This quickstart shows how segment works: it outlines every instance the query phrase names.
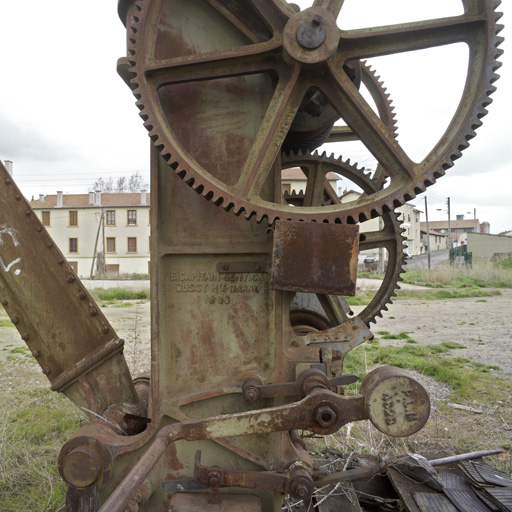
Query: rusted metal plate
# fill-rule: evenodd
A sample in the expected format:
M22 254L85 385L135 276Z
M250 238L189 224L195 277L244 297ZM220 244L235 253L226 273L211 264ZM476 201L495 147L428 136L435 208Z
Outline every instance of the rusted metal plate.
M359 230L358 226L350 225L303 223L280 221L276 223L272 258L271 283L271 289L338 295L355 295Z
M261 512L261 502L259 497L252 495L219 494L220 504L209 504L209 494L205 493L177 493L172 498L170 504L169 512L217 512L220 510L223 512Z
M430 400L426 391L421 384L399 368L388 366L375 369L364 379L361 390L365 397L368 416L373 425L385 434L393 436L409 436L421 429L427 421L430 414Z

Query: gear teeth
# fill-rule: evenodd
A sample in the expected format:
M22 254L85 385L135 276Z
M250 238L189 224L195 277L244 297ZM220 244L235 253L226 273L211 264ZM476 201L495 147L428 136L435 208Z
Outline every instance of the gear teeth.
M469 146L469 140L476 136L475 130L483 123L479 120L487 114L487 106L493 101L490 97L496 89L493 85L500 76L495 72L502 65L497 59L504 53L500 47L504 39L498 35L504 27L494 23L501 19L503 13L495 11L501 3L499 0L491 0L491 5L494 11L486 20L488 31L493 31L487 38L487 51L492 53L493 59L483 64L481 75L474 78L480 79L479 95L467 98L475 113L463 123L471 129L454 138L445 150L438 169L433 169L415 177L415 183L408 183L397 192L392 205L385 189L373 203L369 201L351 209L347 207L336 211L334 207L331 211L320 217L317 213L305 215L287 210L282 215L309 221L354 222L356 218L372 218L376 215L385 215L398 205L422 192L453 166L454 161L462 156L462 151ZM234 198L230 192L221 186L219 190L211 184L209 175L205 176L194 169L184 169L176 164L173 168L171 164L171 154L175 149L161 132L152 113L153 104L145 105L149 85L145 81L144 56L138 57L139 48L145 43L145 24L150 22L148 12L149 1L136 0L128 29L128 61L132 67L130 81L140 114L153 142L174 171L188 184L207 199L239 215L243 212L247 218L254 218L253 212L257 212L257 218L261 221L267 216L271 224L282 213L277 204L260 208L244 198ZM390 96L381 78L366 61L362 61L365 75L378 88L380 96L385 105L389 132L396 136L398 132L394 107L389 100ZM373 181L370 174L363 172L365 182L378 183L383 186L382 179ZM355 170L360 169L348 159L346 165ZM293 155L306 157L308 151L298 151ZM327 159L326 152L322 152L321 158Z

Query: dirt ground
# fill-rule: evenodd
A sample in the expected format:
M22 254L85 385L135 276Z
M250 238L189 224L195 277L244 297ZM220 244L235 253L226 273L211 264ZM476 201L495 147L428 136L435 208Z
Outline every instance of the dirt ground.
M397 300L377 323L370 327L377 337L380 330L396 334L406 331L411 338L422 344L437 344L447 340L463 344L467 348L451 351L451 355L469 358L490 365L498 365L501 369L495 374L512 380L512 290L502 290L502 295L483 299L472 298L431 301L408 300ZM429 377L416 375L431 395L432 407L431 417L424 430L414 436L422 442L426 439L462 450L486 449L512 446L512 397L504 397L496 403L484 404L484 414L479 414L453 409L444 405L451 389ZM133 376L148 370L150 358L149 344L150 336L150 303L146 301L134 301L127 307L106 306L103 310L120 336L125 340L125 355ZM48 382L37 364L29 354L16 351L25 346L14 327L0 327L0 393L23 386L35 389L48 386ZM381 339L380 343L403 344L403 340L385 340ZM5 311L0 310L0 320L6 319ZM362 286L373 287L372 283L360 282ZM507 464L512 466L512 460L508 454Z
M498 365L501 369L498 374L512 379L512 290L503 289L500 296L477 298L424 301L408 299L395 301L371 329L378 336L378 331L387 331L394 334L406 331L409 336L421 344L435 344L447 341L451 341L463 344L466 348L452 351L452 355L466 357L490 365ZM103 310L121 338L125 339L125 354L132 373L137 374L149 369L150 311L150 303L146 301L133 301L129 307L105 306ZM39 368L31 357L16 351L25 346L14 327L0 327L0 389L7 384L16 384L12 380L16 367L20 373L21 368L39 373ZM360 286L367 289L379 283L361 279ZM400 344L402 340L381 340L381 343ZM0 309L0 320L8 318L2 308ZM353 307L356 314L359 308Z
M436 344L449 341L465 345L466 349L453 350L451 354L455 356L463 356L488 365L497 365L501 367L500 375L512 378L512 289L502 289L499 296L480 298L452 299L431 301L411 300L396 300L376 323L371 325L372 332L386 331L393 333L408 332L411 338L422 344ZM401 340L381 340L381 343L399 344ZM362 279L361 285L370 288L372 283ZM404 289L409 286L402 284ZM357 312L357 308L352 308Z

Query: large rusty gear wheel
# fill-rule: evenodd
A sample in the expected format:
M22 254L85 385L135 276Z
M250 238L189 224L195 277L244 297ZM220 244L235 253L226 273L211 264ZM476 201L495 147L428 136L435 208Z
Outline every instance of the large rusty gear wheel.
M370 197L379 190L379 181L372 178L370 173L366 173L355 165L332 156L320 155L316 153L296 153L282 156L282 168L300 167L308 180L307 189L304 194L297 194L285 195L285 199L299 209L306 201L314 205L321 204L340 204L340 199L325 178L328 173L333 172L348 179L361 188L366 195ZM400 226L397 213L391 211L382 217L383 228L375 231L360 233L359 249L364 250L379 248L387 249L388 256L388 264L381 285L372 300L357 316L367 325L375 321L377 317L382 317L382 311L388 310L387 305L391 303L401 280L400 274L404 271L403 267L405 263L403 230ZM349 310L344 297L318 297L327 315L332 326L340 324L347 317L342 313ZM319 186L314 184L315 180L324 190L315 195L313 191L319 190Z
M225 209L271 223L277 219L356 223L384 214L412 199L443 175L469 144L490 103L497 75L501 26L495 24L501 15L495 12L500 0L463 0L464 14L457 16L370 29L340 30L335 24L343 2L336 0L315 0L311 8L298 12L283 0L248 0L244 2L228 2L224 0L203 0L201 4L179 0L139 0L131 7L129 18L128 58L120 67L130 67L131 84L146 127L155 145L173 170L200 194ZM428 48L465 41L469 48L469 67L463 97L444 135L421 162L414 163L396 141L393 129L382 122L358 92L359 64L362 59ZM316 146L322 144L337 118L342 118L382 166L389 179L386 187L353 203L296 209L269 195L267 185L280 167L276 162L281 151L298 140L308 140Z

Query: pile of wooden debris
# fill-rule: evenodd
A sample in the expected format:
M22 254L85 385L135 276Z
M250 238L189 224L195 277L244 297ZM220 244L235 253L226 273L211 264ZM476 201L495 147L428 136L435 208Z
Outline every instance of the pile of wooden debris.
M320 453L315 451L317 467L317 489L310 503L298 502L294 500L287 500L282 510L293 512L469 512L512 512L512 478L504 472L495 469L483 461L482 457L502 453L502 450L489 450L445 457L430 460L418 454L412 454L380 460L370 456L352 455L345 457L329 447Z

